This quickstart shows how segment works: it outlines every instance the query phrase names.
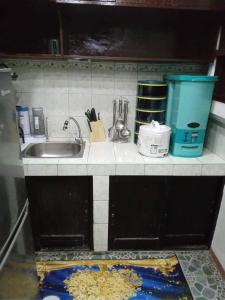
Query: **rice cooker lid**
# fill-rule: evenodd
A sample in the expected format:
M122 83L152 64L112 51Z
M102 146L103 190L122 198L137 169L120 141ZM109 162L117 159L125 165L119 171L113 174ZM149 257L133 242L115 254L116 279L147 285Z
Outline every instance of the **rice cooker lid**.
M157 121L153 121L149 124L140 126L139 133L140 134L146 135L153 134L160 134L168 132L172 131L171 130L171 128L166 125L160 125Z

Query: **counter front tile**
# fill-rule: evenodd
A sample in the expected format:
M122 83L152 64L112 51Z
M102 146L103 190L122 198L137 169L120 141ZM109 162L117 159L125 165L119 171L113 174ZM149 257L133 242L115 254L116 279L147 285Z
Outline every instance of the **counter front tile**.
M173 175L176 176L201 176L201 165L200 161L196 158L187 158L171 156L170 157L173 163Z
M150 176L171 176L173 171L173 167L171 158L168 156L161 158L156 158L143 156L143 157L145 164L145 175Z
M87 175L87 165L85 164L71 164L67 163L69 164L58 164L58 176L83 176Z
M202 166L202 176L225 176L225 161L221 158L215 154L211 152L207 149L205 149L202 157L200 157L197 159L201 162Z
M89 176L108 176L112 175L111 176L115 175L115 164L102 164L104 163L98 164L92 164L88 163L87 167L87 171Z
M51 165L45 164L29 164L28 166L27 164L28 170L28 175L31 176L57 176L58 174L57 169L57 165L55 164L49 164Z

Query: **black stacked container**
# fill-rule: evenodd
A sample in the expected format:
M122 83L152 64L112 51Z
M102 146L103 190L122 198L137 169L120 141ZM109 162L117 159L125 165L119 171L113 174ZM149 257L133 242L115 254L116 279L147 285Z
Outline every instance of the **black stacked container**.
M137 140L140 126L149 123L153 120L157 121L161 124L165 123L166 106L167 94L167 83L162 81L150 80L144 80L142 81L138 81L138 90L137 97L136 112L135 125L134 142L137 143Z

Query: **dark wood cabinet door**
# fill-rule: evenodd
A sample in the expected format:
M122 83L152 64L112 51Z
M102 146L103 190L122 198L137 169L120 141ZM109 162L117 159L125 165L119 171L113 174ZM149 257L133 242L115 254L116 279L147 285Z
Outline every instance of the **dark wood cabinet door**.
M165 248L204 248L209 248L212 238L222 195L223 182L223 178L219 177L196 177L171 177L167 179L168 194L165 214L163 243Z
M12 1L2 0L0 2L0 32L1 36L0 41L0 54L20 54L29 55L33 54L40 55L49 53L49 40L59 38L59 22L57 14L57 9L55 5L49 1L41 0L37 1L33 0Z
M159 248L161 224L165 195L165 178L161 177L133 176L111 176L110 180L109 229L109 250L126 249L150 249Z
M137 60L162 60L166 61L181 60L202 60L209 61L213 58L219 24L217 15L204 12L197 12L183 11L181 14L174 10L157 10L120 7L106 7L90 6L75 6L70 7L66 6L62 8L62 16L64 27L64 51L65 55L77 57L107 58L111 58ZM207 36L204 34L207 30Z
M31 216L36 249L47 248L62 248L73 247L83 249L92 249L92 177L27 177L26 179L29 199L30 203Z

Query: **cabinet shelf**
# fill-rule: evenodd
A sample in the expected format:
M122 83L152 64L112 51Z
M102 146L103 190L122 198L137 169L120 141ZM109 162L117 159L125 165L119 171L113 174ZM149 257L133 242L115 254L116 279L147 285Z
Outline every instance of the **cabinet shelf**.
M199 59L173 58L163 58L143 57L122 57L102 56L88 56L70 55L64 55L63 58L65 59L78 60L82 60L101 61L118 61L137 62L175 62L194 63L208 63L212 60L203 59Z
M47 59L62 60L86 61L104 61L125 62L155 62L188 63L209 63L213 60L201 59L171 58L162 58L142 57L121 57L99 56L89 56L69 55L65 55L57 54L59 55L45 54L22 54L18 53L14 54L7 54L3 53L2 55L0 52L0 59L24 59L43 60Z
M173 1L165 0L50 0L50 1L58 4L71 5L99 5L110 6L129 7L133 7L140 8L138 7L150 8L167 9L174 10L176 9L181 10L214 11L218 11L225 10L225 6L222 0L197 0L199 1L191 0L177 0Z
M12 54L0 53L0 58L5 59L3 58L10 59L39 59L63 59L63 56L60 54L56 55L48 54L30 54L18 53Z

